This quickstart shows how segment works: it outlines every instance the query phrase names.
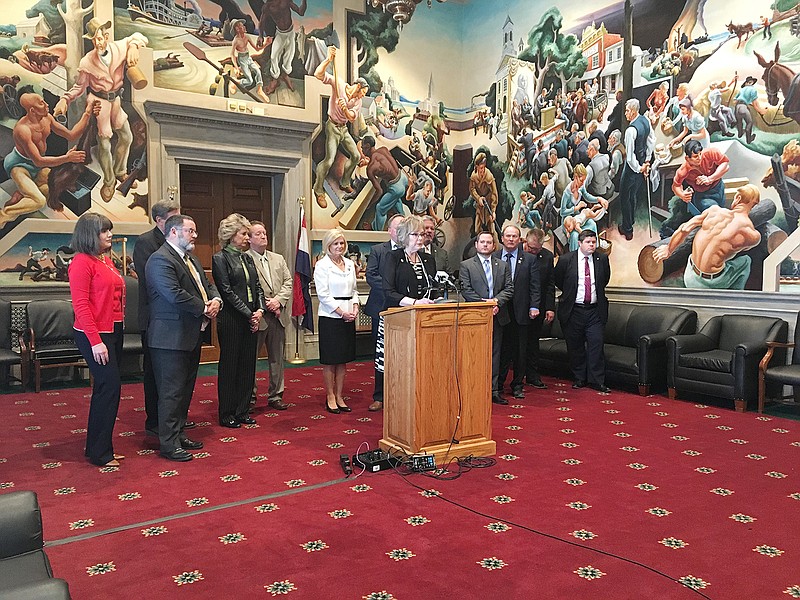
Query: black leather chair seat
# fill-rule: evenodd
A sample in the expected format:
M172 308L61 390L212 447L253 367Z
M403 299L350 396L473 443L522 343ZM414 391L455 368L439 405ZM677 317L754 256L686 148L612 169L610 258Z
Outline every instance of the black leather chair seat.
M2 581L2 587L13 587L18 585L22 585L34 580L47 579L52 577L52 571L48 560L45 554L40 550L35 550L29 552L17 555L10 559L0 560L0 581Z
M61 579L47 579L5 589L0 589L0 600L70 600L68 583Z
M800 364L789 364L791 365L786 365L771 367L765 372L765 377L767 381L780 381L782 384L792 386L800 386Z
M79 359L83 357L74 343L65 343L67 342L44 346L37 346L35 356L39 360L46 364L50 362L61 362L68 359Z
M676 376L696 383L701 381L716 385L729 386L733 385L734 379L732 373L701 368L693 368L677 366L674 369Z
M123 353L140 354L143 352L143 347L140 333L130 334L127 333L123 335Z
M568 367L568 354L565 340L556 338L549 339L544 339L540 340L540 352L542 356L546 356L550 360L556 362L563 362L565 367Z
M732 373L732 368L731 363L733 354L729 351L717 349L703 352L690 353L680 355L678 366L717 372Z
M0 348L0 365L10 365L19 363L21 358L19 353L4 348Z
M627 373L634 376L638 374L637 354L638 354L637 348L633 347L620 346L612 344L604 344L604 351L606 366L611 369Z

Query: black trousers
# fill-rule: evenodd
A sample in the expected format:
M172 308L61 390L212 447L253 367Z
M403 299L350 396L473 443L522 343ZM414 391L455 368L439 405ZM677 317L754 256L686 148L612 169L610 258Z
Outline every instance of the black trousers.
M539 315L534 319L532 319L527 329L527 342L526 365L526 379L528 383L540 380L539 367L540 345L539 341L544 322L544 311L541 311Z
M604 340L604 326L596 306L587 306L576 304L573 309L569 319L566 323L562 323L568 350L571 370L576 381L584 381L594 385L603 385L605 381L605 370L603 344Z
M122 323L115 323L114 333L100 333L101 339L108 349L109 360L104 366L95 361L88 338L83 332L75 331L75 340L81 354L87 363L93 379L93 385L87 430L85 454L94 465L102 466L114 459L113 440L113 431L119 407L121 391L120 369L122 352L123 332Z
M150 350L153 361L154 379L157 387L158 407L157 417L160 448L160 452L171 452L181 447L181 441L184 437L183 431L195 385L200 359L201 344L199 341L195 349L186 351L152 348Z
M234 309L225 307L217 316L217 329L220 352L218 368L218 408L220 421L229 417L246 417L255 380L257 345L257 334L250 331L249 322Z
M491 364L492 368L492 395L496 395L501 392L500 377L499 379L501 353L503 338L503 331L504 327L498 324L497 319L493 317L492 346Z
M527 367L526 360L528 341L528 333L529 325L520 325L513 321L503 327L499 382L500 390L503 386L509 370L513 366L513 377L511 383L512 391L522 388Z
M146 431L159 432L158 405L158 394L150 350L147 344L147 330L141 332L141 336L143 352L143 380L145 407L146 416L145 427Z

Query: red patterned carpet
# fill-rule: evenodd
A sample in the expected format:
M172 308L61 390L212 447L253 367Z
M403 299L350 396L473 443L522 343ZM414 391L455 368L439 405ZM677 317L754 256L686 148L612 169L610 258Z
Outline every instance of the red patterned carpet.
M39 494L50 558L56 575L68 581L75 599L163 598L416 599L471 598L601 599L684 598L743 599L800 598L800 423L788 420L615 391L607 396L550 379L548 391L527 391L525 399L509 407L494 407L493 423L498 449L496 465L467 471L454 480L387 472L343 479L338 454L355 452L363 442L374 448L381 434L381 416L366 412L372 387L370 363L350 368L347 387L353 413L333 416L323 410L320 367L288 369L286 400L294 404L288 412L256 412L258 425L231 431L216 425L216 378L199 380L191 415L201 426L191 434L206 445L191 463L173 463L159 457L143 436L142 385L124 386L115 450L127 456L119 468L98 469L83 461L83 442L88 404L86 388L2 396L0 410L6 433L0 451L0 490L33 489Z

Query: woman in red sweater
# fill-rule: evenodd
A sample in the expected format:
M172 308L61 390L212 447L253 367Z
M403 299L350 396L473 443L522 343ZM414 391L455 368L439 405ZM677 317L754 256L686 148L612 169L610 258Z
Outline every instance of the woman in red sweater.
M106 216L87 211L76 222L71 244L76 253L69 267L69 281L75 319L74 326L76 343L88 365L94 380L89 415L85 453L91 463L100 466L118 466L123 456L113 453L113 430L119 406L121 389L120 368L122 349L125 300L125 282L114 266L110 257L113 224Z

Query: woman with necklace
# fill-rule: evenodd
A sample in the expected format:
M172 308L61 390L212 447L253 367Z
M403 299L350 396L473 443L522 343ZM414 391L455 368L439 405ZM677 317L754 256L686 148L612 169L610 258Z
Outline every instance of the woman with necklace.
M320 362L323 366L323 374L326 393L326 411L335 414L352 411L346 404L342 395L347 363L355 360L355 322L358 317L360 303L356 287L356 267L352 260L345 257L347 245L343 230L336 228L327 232L323 239L323 247L326 255L316 263L314 271L314 282L319 301L318 322Z
M109 255L112 243L112 223L106 216L87 211L78 219L73 233L71 246L76 253L69 267L69 284L75 318L74 326L76 343L93 376L93 383L87 430L85 454L91 463L100 466L118 466L123 456L113 453L113 430L119 406L121 389L120 371L126 290L124 280L115 268Z
M398 243L400 247L390 252L385 259L386 263L383 272L383 288L385 296L384 310L389 308L433 303L434 281L436 266L433 255L421 250L425 244L423 220L416 216L409 216L401 221L396 230ZM380 316L375 354L375 370L384 373L384 319Z

